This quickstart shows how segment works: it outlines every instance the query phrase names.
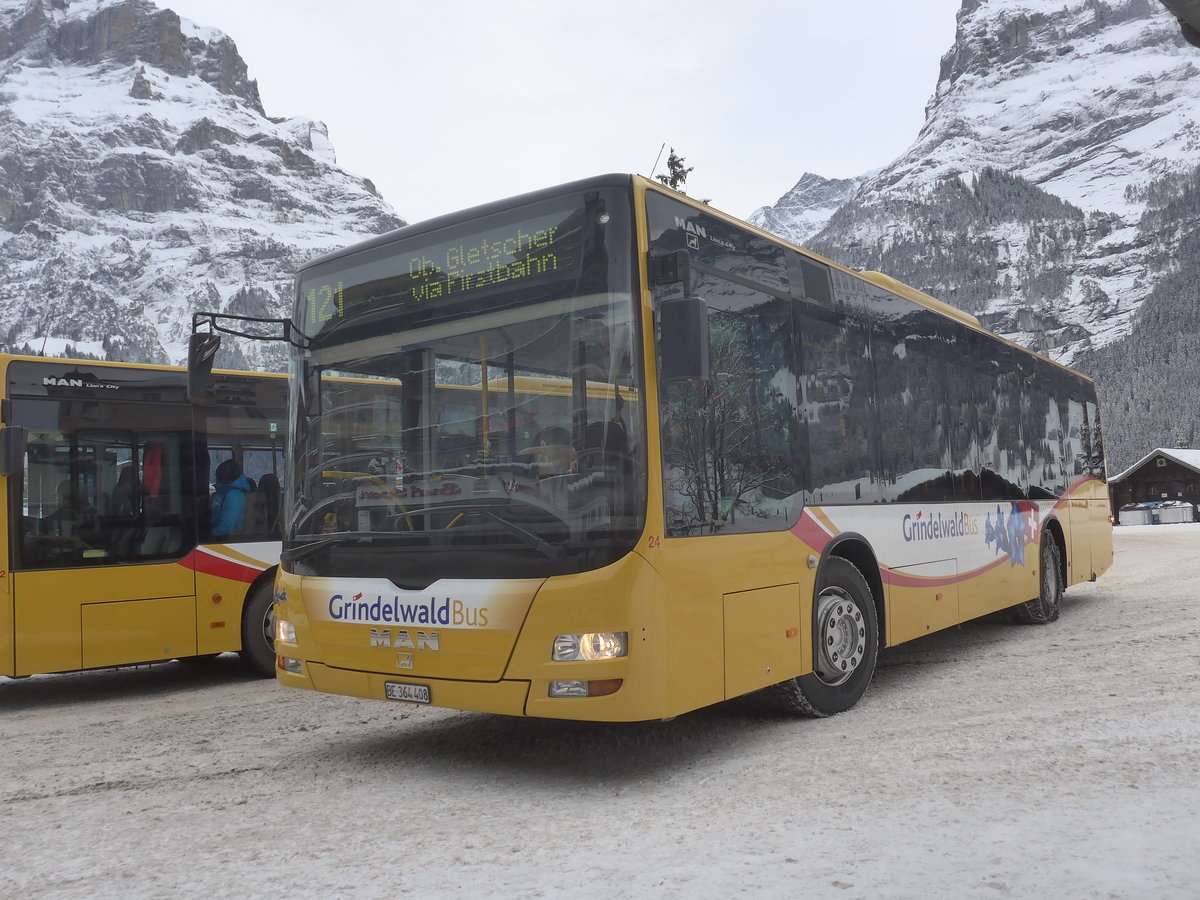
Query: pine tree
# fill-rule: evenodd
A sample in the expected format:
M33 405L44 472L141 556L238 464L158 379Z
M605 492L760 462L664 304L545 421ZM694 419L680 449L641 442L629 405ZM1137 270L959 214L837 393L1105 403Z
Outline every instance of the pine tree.
M684 167L685 158L678 155L673 147L669 151L667 163L668 173L656 176L659 181L670 188L682 191L688 175L695 167Z

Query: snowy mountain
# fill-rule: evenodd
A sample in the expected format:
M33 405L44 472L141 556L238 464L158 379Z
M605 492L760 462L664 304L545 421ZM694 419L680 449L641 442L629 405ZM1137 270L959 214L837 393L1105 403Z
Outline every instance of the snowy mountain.
M403 224L370 183L339 168L324 125L307 118L268 118L233 40L215 29L200 27L147 0L0 0L0 350L84 353L111 359L178 363L185 358L191 311L199 309L274 316L288 314L294 270L313 256ZM278 347L224 352L219 364L281 367Z
M806 171L795 186L773 205L759 208L746 221L798 244L804 244L826 226L835 212L854 197L867 175L848 179L828 179Z
M965 0L958 14L956 41L944 58L922 130L910 150L865 182L807 245L849 265L882 270L975 314L995 331L1097 375L1108 416L1110 457L1137 459L1146 440L1173 447L1181 444L1145 435L1142 397L1127 403L1112 402L1121 390L1128 400L1134 376L1121 365L1110 371L1096 362L1122 355L1114 345L1137 331L1140 343L1165 337L1141 324L1146 303L1162 304L1194 262L1185 252L1198 226L1191 201L1200 168L1200 53L1184 41L1174 17L1152 0ZM784 200L760 216L764 226L786 236L809 223L790 218Z

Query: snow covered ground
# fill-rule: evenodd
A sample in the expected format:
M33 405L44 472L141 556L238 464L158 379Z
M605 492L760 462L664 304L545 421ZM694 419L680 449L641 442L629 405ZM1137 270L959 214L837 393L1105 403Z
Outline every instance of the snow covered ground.
M245 677L233 656L200 668L178 664L0 682L0 809L0 897L508 897L1196 898L1200 877L1200 524L1118 528L1116 566L1097 583L1070 589L1058 624L1020 628L993 617L883 653L875 682L858 708L829 720L794 720L731 703L663 723L614 726L520 720L295 692Z

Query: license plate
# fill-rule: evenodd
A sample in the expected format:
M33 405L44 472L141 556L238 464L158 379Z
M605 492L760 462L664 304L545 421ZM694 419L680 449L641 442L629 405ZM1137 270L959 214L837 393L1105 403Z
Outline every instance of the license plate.
M416 684L393 682L385 682L385 696L389 699L401 701L427 704L431 702L429 686Z

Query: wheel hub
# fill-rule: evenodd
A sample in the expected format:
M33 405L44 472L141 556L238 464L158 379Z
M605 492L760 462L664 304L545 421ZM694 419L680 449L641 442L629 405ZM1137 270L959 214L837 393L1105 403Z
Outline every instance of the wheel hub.
M827 684L835 686L843 683L851 677L866 655L866 627L861 609L848 593L837 587L829 587L817 599L817 638L818 650L815 670L818 677Z

